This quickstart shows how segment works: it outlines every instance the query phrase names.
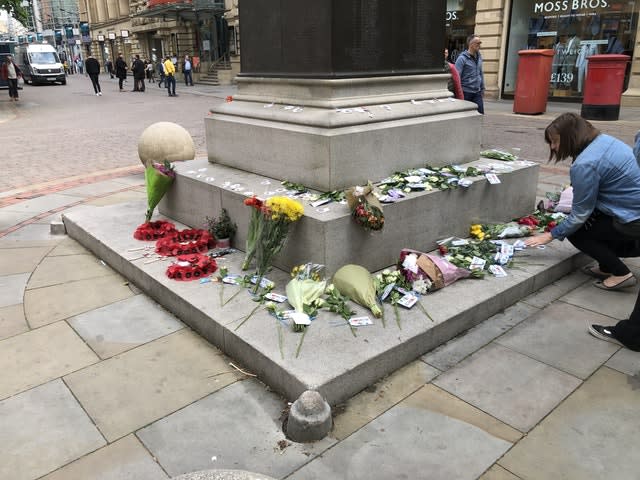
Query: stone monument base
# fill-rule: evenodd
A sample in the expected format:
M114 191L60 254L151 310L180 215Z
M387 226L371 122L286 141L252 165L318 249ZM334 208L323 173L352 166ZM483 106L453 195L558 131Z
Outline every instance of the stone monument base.
M323 191L335 190L372 180L381 179L393 172L426 164L437 166L454 163L465 163L475 160L480 149L481 119L473 103L455 100L446 88L447 74L342 79L238 78L238 93L232 101L215 106L205 121L209 161L265 176L284 179Z
M483 177L476 177L470 187L444 191L435 190L411 193L396 203L384 205L385 228L378 232L368 232L354 222L346 205L331 203L314 208L304 201L305 216L292 227L288 242L273 264L288 271L292 267L309 261L325 265L329 275L347 263L358 263L371 271L379 270L395 263L401 248L411 248L423 251L435 249L437 240L453 235L466 237L471 223L500 222L531 213L535 206L538 165L527 162L504 162L482 159L463 166L496 164L508 170L499 175L501 183L493 186ZM176 164L177 177L173 186L159 205L159 211L168 217L195 228L202 227L205 216L216 217L224 207L239 227L233 245L244 250L251 209L243 204L244 197L254 194L261 198L286 193L279 180L209 163L204 158Z

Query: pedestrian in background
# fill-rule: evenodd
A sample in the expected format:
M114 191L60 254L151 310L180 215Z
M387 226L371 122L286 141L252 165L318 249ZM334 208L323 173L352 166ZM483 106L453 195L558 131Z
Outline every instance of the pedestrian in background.
M154 66L153 62L149 61L147 61L146 68L147 79L148 83L155 83L154 72L155 74Z
M185 55L183 69L184 77L186 86L193 86L192 73L192 63L190 59L189 55Z
M102 96L101 89L99 82L100 66L99 62L92 56L94 55L89 55L85 63L85 68L86 74L90 77L96 96Z
M480 53L481 41L477 35L473 34L467 38L467 50L463 51L458 57L455 64L456 69L459 74L462 88L465 100L470 101L477 104L479 113L484 114L483 95L485 89L483 71L483 61Z
M18 78L23 76L19 67L14 62L12 55L7 55L0 71L0 76L2 79L7 81L9 90L10 101L19 101L18 88Z
M110 59L107 59L105 63L105 69L107 73L109 73L111 79L115 78L114 77L113 70L113 64Z
M596 260L598 265L585 267L582 272L599 279L593 285L604 290L618 290L636 285L637 281L633 274L619 257L640 257L640 166L630 147L621 141L600 132L591 123L574 113L564 113L555 119L545 130L545 140L550 146L550 160L554 158L558 162L570 157L573 161L570 170L570 176L573 193L571 212L568 217L548 232L527 238L524 243L528 246L544 245L555 239L562 240L566 238L579 250Z
M127 64L124 59L122 53L119 53L115 63L116 76L119 80L119 91L122 92L123 90L123 83L126 79L127 73Z
M132 66L132 70L134 78L134 89L131 91L138 92L145 92L145 66L143 62L137 53L134 58Z
M164 63L165 79L165 83L167 87L168 95L169 97L173 97L177 96L175 92L176 86L176 81L175 76L176 70L174 64L169 56L167 56Z
M157 64L157 69L159 77L159 81L158 84L159 88L165 85L165 80L164 65L162 60L162 58Z
M460 100L464 100L464 95L461 84L460 77L457 70L454 65L447 60L448 56L448 49L444 48L444 63L445 71L449 73L451 76L448 81L448 90L453 93L455 98Z

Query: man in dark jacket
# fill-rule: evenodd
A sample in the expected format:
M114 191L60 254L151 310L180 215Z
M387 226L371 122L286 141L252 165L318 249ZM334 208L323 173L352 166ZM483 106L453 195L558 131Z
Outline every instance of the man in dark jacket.
M96 96L102 96L101 89L99 82L100 66L99 62L90 54L85 63L85 70L86 74L90 77Z
M127 75L127 65L123 58L122 53L119 53L115 63L116 76L119 80L119 89L121 93L123 90L123 83L126 79Z
M145 92L145 66L139 55L135 55L135 58L132 65L132 69L134 77L134 87L133 91Z

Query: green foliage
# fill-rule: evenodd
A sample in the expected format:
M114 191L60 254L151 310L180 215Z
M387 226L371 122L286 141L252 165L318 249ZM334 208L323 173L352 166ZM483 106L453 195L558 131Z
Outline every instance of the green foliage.
M28 16L29 18L28 10L22 6L22 0L0 0L0 10L4 10L8 12L9 15L21 23L26 26L28 23Z

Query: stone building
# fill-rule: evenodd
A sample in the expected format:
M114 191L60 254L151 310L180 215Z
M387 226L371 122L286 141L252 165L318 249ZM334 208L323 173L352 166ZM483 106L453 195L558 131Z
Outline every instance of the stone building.
M90 51L104 63L107 59L114 61L120 51L127 61L137 53L141 58L156 61L167 55L178 58L180 70L184 55L192 56L196 80L204 81L208 73L215 67L226 70L229 83L234 70L239 72L239 64L237 0L79 0L86 17L80 19L89 22L91 33Z
M592 54L621 53L629 55L632 60L626 73L622 105L640 105L640 41L638 15L634 2L614 0L446 0L446 41L452 61L465 47L465 39L471 32L482 36L486 92L487 97L508 98L514 95L520 49L554 49L554 54L549 93L550 98L581 102L588 56ZM127 58L137 53L146 58L174 53L181 57L189 52L200 63L198 80L205 81L209 73L223 83L230 83L239 71L239 39L238 0L79 0L91 26L93 53L106 59L121 50ZM379 0L363 0L364 4Z

